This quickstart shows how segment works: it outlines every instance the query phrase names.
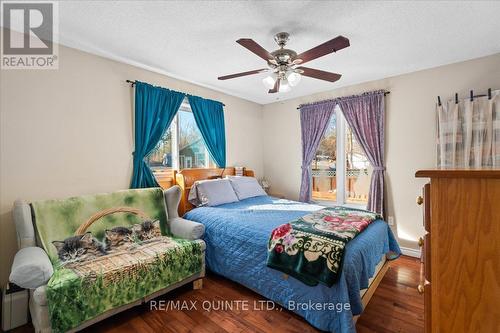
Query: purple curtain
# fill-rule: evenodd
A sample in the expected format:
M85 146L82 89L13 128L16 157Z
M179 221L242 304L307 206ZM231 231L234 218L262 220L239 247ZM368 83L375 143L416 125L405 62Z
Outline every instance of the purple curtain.
M313 160L320 142L329 123L330 118L334 112L334 109L336 104L334 101L330 103L324 103L316 105L312 104L303 106L300 109L301 132L302 138L302 170L301 185L299 197L299 201L304 202L309 202L311 199L311 171L310 166Z
M375 91L360 95L341 98L336 100L354 134L356 139L360 144L373 168L373 172L368 200L367 209L384 215L385 211L385 201L384 194L385 186L384 173L385 169L384 164L384 128L385 118L384 91Z

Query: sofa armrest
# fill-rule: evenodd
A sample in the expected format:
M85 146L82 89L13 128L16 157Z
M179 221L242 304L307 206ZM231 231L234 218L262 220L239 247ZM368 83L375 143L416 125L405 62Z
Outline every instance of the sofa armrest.
M169 225L171 233L175 236L178 237L191 240L200 239L204 236L205 227L203 224L178 217L177 218L169 219Z
M53 274L53 269L51 261L43 249L36 247L25 247L18 251L15 256L12 266L9 281L25 289L35 289L47 283Z

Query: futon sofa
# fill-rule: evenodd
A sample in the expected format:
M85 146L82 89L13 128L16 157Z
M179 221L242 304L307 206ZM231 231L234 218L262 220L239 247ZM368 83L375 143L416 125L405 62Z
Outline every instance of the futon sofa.
M194 288L201 288L201 279L205 274L205 243L201 239L204 233L204 225L180 218L177 214L181 191L178 185L164 191L158 188L120 191L112 193L30 203L19 200L15 202L13 212L19 250L14 260L10 278L12 282L30 290L29 308L35 332L56 332L77 331L122 311L145 302L185 284L192 282ZM87 247L86 251L77 247Z

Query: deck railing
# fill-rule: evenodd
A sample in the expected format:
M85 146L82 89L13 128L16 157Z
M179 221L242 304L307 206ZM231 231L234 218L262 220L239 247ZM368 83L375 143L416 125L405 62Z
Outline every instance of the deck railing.
M336 170L326 169L312 169L312 177L336 177ZM368 176L368 170L366 169L347 169L346 172L346 177L349 178L355 178L359 177L360 174L363 173Z
M314 199L327 200L336 201L336 190L337 186L336 181L336 170L326 169L312 169L312 195ZM368 197L368 193L354 193L354 186L358 178L362 175L368 176L368 169L347 169L345 174L346 176L346 198L348 202L356 202L363 203L367 202Z

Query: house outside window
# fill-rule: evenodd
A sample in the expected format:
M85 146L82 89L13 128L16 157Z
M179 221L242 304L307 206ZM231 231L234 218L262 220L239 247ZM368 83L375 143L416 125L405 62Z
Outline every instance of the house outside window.
M209 154L201 134L194 119L188 100L185 99L170 126L165 132L160 141L155 148L146 158L148 164L155 174L164 174L176 170L188 168L203 168L214 167L215 165Z
M368 196L371 178L372 168L365 154L345 120L339 107L337 106L329 122L329 124L317 150L316 155L311 165L312 175L312 199L326 205L341 205L366 206L368 200Z

